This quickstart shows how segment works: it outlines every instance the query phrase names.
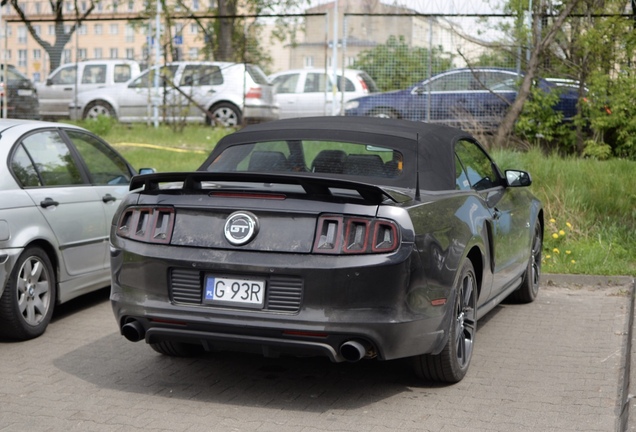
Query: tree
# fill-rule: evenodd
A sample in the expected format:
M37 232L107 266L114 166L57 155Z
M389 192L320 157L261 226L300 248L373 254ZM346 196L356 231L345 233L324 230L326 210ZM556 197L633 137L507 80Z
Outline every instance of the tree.
M30 34L39 45L47 52L49 59L50 70L54 70L60 65L64 48L71 38L76 30L95 8L95 0L89 0L89 4L85 11L80 14L77 0L73 0L75 8L75 16L72 18L65 18L64 11L65 0L48 0L54 17L55 40L52 44L41 38L34 28L31 20L22 8L22 2L15 0L1 0L0 5L5 6L8 2L19 15L21 21L25 24ZM74 22L68 32L65 32L65 22Z
M167 29L171 28L170 22L180 19L190 19L194 21L203 35L208 58L221 61L257 63L263 65L270 60L265 50L261 49L262 44L266 42L260 35L260 26L255 18L262 15L278 14L281 10L288 12L311 2L310 0L216 0L216 6L203 13L192 10L187 0L175 0L174 6L167 5L165 0L161 0ZM154 16L154 2L147 2L146 16ZM173 52L171 35L165 39L168 51ZM279 30L276 34L280 37L286 33L280 29L286 26L277 21ZM216 16L211 19L210 15Z
M551 26L547 26L542 29L540 25L545 24L541 18L542 9L540 4L536 4L533 14L532 25L532 34L533 46L530 57L525 69L525 74L519 89L515 100L506 114L496 133L494 144L496 148L501 148L506 147L507 142L514 129L514 125L522 111L525 103L531 93L532 85L540 65L541 56L547 52L559 31L563 30L563 25L566 19L579 2L579 0L570 0L567 2L563 1L561 10Z
M373 48L362 52L354 63L353 68L365 70L374 80L382 92L406 88L428 77L428 65L430 56L432 75L451 68L451 56L445 53L439 48L434 48L431 52L426 48L409 46L403 36L398 37L390 36L385 44L377 45Z

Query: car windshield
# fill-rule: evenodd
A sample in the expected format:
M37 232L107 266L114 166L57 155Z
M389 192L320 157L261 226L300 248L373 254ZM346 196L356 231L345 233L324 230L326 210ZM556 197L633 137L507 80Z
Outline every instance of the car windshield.
M299 172L360 177L395 178L402 174L403 164L403 158L401 153L393 149L348 142L325 141L315 140L294 140L292 141L270 141L236 145L228 148L215 158L213 162L203 169L213 172L249 172L288 173Z

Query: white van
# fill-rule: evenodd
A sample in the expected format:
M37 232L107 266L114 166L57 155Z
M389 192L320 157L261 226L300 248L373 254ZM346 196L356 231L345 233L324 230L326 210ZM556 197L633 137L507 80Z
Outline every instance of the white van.
M37 85L40 108L40 117L50 119L60 119L69 117L69 104L75 100L76 94L89 90L126 82L140 73L140 67L137 61L121 59L103 59L101 60L90 60L65 64L54 70L48 77L45 83Z

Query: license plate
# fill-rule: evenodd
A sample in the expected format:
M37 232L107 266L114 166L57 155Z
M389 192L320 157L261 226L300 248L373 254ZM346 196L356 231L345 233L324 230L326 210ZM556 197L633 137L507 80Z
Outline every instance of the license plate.
M29 89L18 89L17 94L20 96L31 96L33 93L33 91Z
M262 308L264 304L265 288L265 281L258 279L248 279L219 277L212 275L208 275L205 280L203 302L207 304L221 304L253 308Z

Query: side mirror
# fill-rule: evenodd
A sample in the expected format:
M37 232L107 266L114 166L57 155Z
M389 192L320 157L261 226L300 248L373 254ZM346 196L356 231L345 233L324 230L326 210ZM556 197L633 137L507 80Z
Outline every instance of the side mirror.
M46 81L46 86L50 86L53 85L53 80L51 78L47 78Z
M527 172L519 170L507 170L505 171L507 183L509 187L526 187L532 185L532 180L530 174Z
M140 168L138 172L140 175L147 174L151 174L156 173L156 169L147 167L148 168Z

